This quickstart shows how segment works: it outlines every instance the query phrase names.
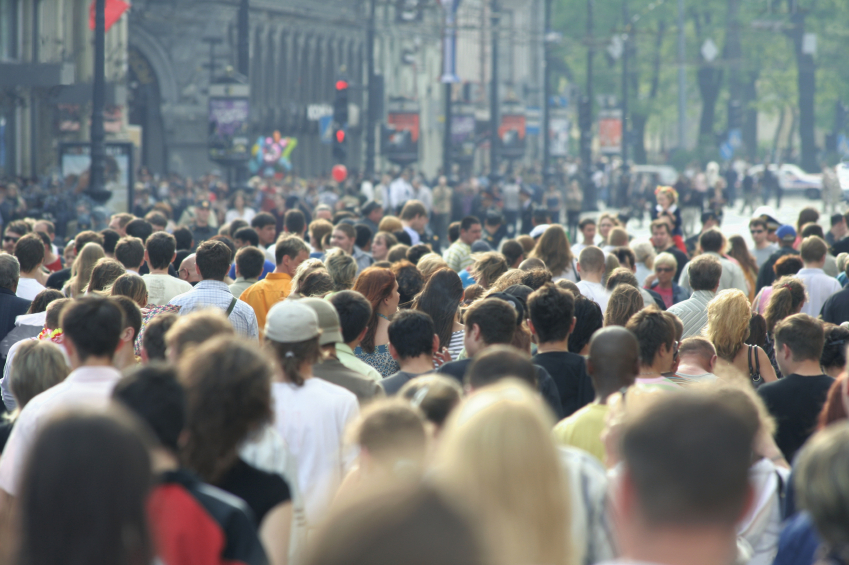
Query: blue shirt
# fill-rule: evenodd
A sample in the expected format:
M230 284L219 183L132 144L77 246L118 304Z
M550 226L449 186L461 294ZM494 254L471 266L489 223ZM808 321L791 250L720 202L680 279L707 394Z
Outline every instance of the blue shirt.
M263 280L267 274L274 271L276 267L271 261L265 260L262 272L258 278L258 280ZM231 268L228 274L229 277L234 280L236 279L235 266L235 262L231 267Z

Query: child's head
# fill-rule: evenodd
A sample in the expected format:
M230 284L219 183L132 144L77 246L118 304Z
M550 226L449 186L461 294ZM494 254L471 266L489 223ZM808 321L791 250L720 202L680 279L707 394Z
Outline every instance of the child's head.
M655 192L658 204L663 208L667 208L677 203L678 196L677 192L674 188L667 186L658 186Z

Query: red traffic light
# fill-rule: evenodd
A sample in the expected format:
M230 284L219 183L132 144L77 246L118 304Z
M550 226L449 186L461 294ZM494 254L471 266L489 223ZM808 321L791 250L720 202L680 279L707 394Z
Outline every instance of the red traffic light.
M345 90L349 87L347 81L343 80L338 80L336 83L336 90Z
M345 131L343 130L339 130L335 132L336 139L339 143L343 143L345 140Z

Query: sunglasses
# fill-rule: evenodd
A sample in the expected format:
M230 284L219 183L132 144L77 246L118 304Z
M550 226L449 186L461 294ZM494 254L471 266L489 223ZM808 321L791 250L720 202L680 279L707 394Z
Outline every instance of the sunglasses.
M765 230L759 229L761 230L750 230L750 233L754 235L764 233Z
M674 272L675 269L674 269L670 267L657 267L656 270L658 272Z
M17 238L10 236L4 236L3 240L5 241L3 242L11 242L15 243L17 242L19 238Z

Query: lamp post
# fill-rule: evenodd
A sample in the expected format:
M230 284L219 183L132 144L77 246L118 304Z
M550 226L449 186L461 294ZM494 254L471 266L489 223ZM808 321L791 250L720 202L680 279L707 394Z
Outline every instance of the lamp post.
M95 0L95 9L94 75L93 80L92 114L90 138L91 144L90 152L91 162L89 193L96 201L104 192L104 162L105 158L104 141L105 73L105 0Z
M490 129L491 133L490 148L490 175L494 178L498 173L499 168L500 146L500 142L498 128L500 122L499 95L498 91L499 81L498 65L499 61L498 40L500 16L499 0L492 0L491 3L491 71L490 94Z
M375 8L377 0L370 0L367 23L366 52L366 61L368 88L368 112L366 116L366 127L365 168L366 178L371 178L375 173L376 140L375 131L377 118L375 106L377 102L374 60L375 25Z
M547 181L551 174L550 135L551 76L550 78L550 71L551 43L553 39L551 36L551 18L552 0L545 0L544 13L544 41L543 46L544 50L543 71L543 121L542 125L543 145L543 153L542 166L543 178Z
M443 144L443 174L450 179L452 159L452 85L460 81L456 74L456 13L460 0L441 0L444 11L445 22L443 42L443 74L440 81L444 84L444 110L445 122Z

